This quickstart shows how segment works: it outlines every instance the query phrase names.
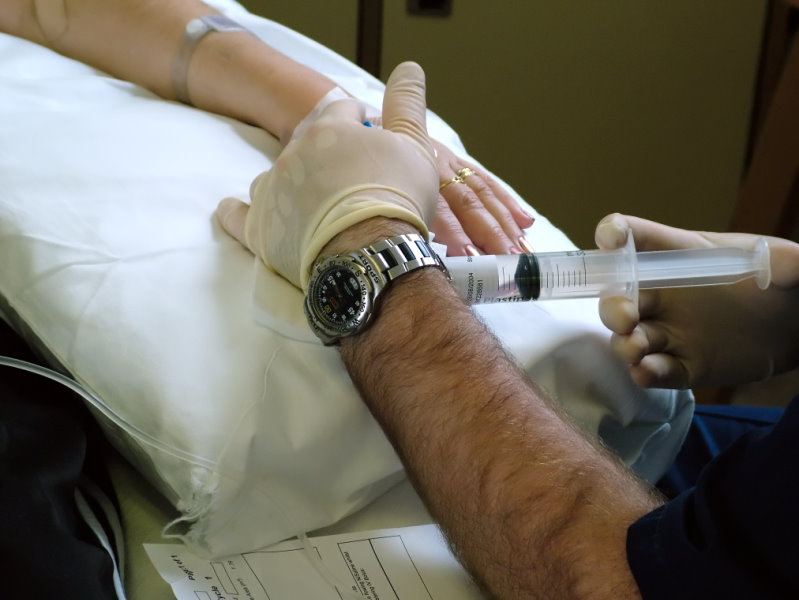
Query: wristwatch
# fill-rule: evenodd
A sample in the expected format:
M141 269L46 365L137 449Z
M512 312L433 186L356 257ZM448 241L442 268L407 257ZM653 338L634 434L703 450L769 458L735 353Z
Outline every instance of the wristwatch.
M310 327L325 345L336 345L341 338L357 334L365 329L375 314L377 300L383 290L392 281L403 275L424 267L436 267L449 276L446 268L439 257L420 234L404 234L382 240L352 253L318 258L314 265L304 306Z

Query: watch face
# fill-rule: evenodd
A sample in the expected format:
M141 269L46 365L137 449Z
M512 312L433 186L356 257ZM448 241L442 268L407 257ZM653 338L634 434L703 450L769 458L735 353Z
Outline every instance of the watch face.
M355 272L350 264L337 261L331 261L315 280L311 290L311 301L315 315L326 327L337 333L346 333L358 328L364 318L369 301L369 292L366 282L361 273Z

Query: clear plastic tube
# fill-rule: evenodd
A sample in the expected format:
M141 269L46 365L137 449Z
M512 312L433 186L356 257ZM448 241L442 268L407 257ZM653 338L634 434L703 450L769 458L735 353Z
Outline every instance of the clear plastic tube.
M729 248L712 248L647 252L636 253L631 237L625 247L611 251L598 250L536 253L519 255L492 255L469 257L449 257L444 259L456 288L463 299L470 304L545 300L623 295L636 302L639 289L729 284L753 277L761 289L767 288L771 280L769 248L765 238L759 238L753 249Z

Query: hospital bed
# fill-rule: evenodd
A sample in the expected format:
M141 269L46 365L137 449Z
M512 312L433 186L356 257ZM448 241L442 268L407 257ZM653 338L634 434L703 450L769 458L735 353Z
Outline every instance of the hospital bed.
M394 451L359 399L334 350L318 344L302 316L300 293L265 267L221 231L211 214L219 200L232 195L246 200L249 184L279 154L279 142L260 129L155 97L152 93L26 41L0 34L0 314L57 368L67 372L97 397L90 406L118 454L108 460L120 499L127 538L127 582L130 598L170 597L141 550L142 541L182 540L197 552L216 556L258 548L309 530L342 531L430 522L429 517L408 483ZM690 391L641 391L611 356L593 299L536 304L483 306L476 310L520 364L564 406L582 428L598 435L641 475L654 481L674 458L694 410ZM232 1L210 2L287 55L321 72L371 105L381 105L382 84L347 60L293 31L249 13ZM538 251L574 249L572 242L540 213L528 235ZM430 135L468 157L457 135L441 118L429 113Z

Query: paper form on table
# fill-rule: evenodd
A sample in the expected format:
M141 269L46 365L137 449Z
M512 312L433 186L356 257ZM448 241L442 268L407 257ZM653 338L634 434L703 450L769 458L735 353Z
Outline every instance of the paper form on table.
M346 600L353 597L374 600L475 600L484 598L451 553L436 525L421 526L324 536L310 538L310 546L333 576L326 578L308 556L301 542L294 540L278 544L265 549L213 560L198 558L181 545L145 544L145 550L163 579L170 584L178 600Z

